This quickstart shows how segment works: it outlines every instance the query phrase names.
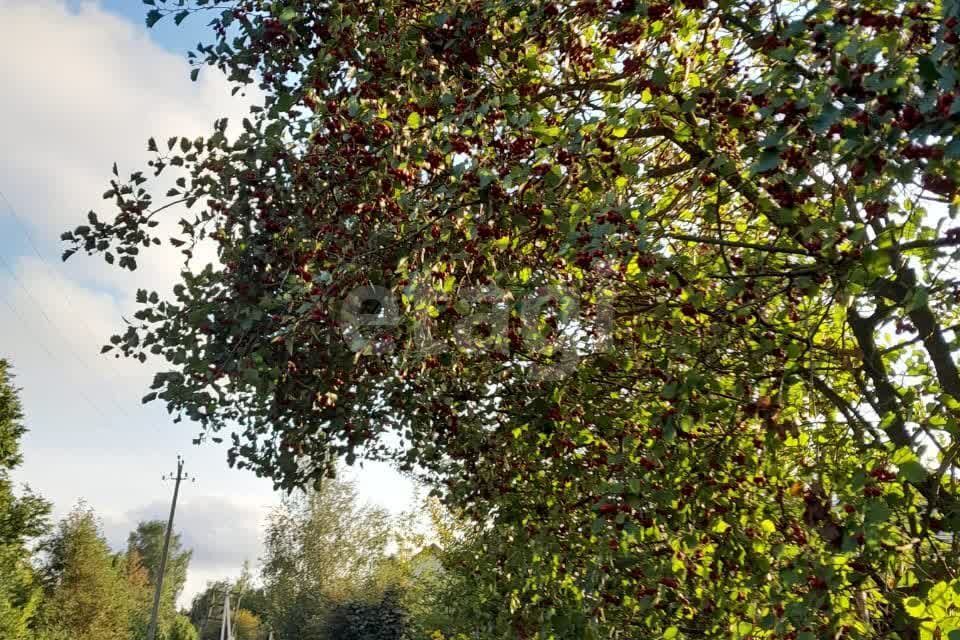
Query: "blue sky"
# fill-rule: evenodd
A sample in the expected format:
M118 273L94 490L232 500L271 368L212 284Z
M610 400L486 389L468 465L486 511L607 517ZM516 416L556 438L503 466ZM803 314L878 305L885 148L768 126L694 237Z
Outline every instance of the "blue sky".
M143 29L149 34L150 39L160 46L179 55L184 55L186 51L194 49L197 43L207 40L206 26L210 21L210 11L196 14L190 17L179 26L174 25L172 19L167 18L158 23L150 30ZM99 5L103 10L110 13L123 18L138 26L144 26L146 13L151 7L146 6L139 0L102 0ZM80 0L70 0L65 4L74 11L84 3Z
M30 485L55 503L58 517L83 499L101 515L110 542L119 547L138 519L165 517L172 486L161 481L181 452L197 482L185 487L176 525L195 552L186 598L212 579L237 574L244 559L257 563L263 517L278 500L268 481L226 467L224 450L212 445L193 447L194 425L173 425L160 406L140 404L157 363L141 364L99 356L100 346L122 326L122 316L134 310L133 295L138 286L169 292L178 272L177 253L165 250L145 253L139 271L131 276L83 255L61 264L59 234L83 221L87 210L99 207L114 160L123 172L140 168L146 158L146 138L181 134L191 136L206 134L216 117L244 114L246 105L230 97L228 84L214 71L203 72L198 83L190 83L185 51L202 39L207 18L187 20L180 29L164 23L148 32L144 24L145 10L138 0L0 0L0 82L6 97L0 104L0 190L12 206L0 199L0 356L11 360L21 386L30 433L24 439L25 464L14 478ZM365 499L397 511L411 507L413 486L385 466L370 466L353 474Z

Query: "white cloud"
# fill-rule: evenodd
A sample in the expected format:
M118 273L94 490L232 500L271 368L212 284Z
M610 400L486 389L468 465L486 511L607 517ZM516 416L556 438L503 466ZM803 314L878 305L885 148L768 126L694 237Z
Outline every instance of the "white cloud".
M87 2L74 11L56 0L0 0L0 82L6 98L0 102L0 188L16 209L46 261L34 256L27 240L0 203L0 238L0 255L17 276L0 267L0 356L12 360L23 397L29 431L24 441L26 463L17 476L55 502L58 517L82 497L103 517L113 544L120 545L140 517L165 517L170 488L159 480L182 451L192 472L199 476L204 497L185 496L177 526L197 553L187 598L209 578L237 571L244 558L258 558L261 506L275 501L269 482L226 468L222 447L192 448L193 425L172 425L161 408L139 404L156 366L99 356L100 345L122 328L121 316L134 310L132 296L138 286L168 291L180 271L179 253L169 248L144 254L139 271L129 275L98 260L77 256L65 265L59 264L59 233L83 222L88 209L107 211L101 198L115 160L123 173L145 167L147 137L208 135L216 118L243 113L245 104L231 98L228 83L213 70L201 74L199 82L191 84L185 59L158 47L140 27Z
M183 547L193 551L186 585L179 605L186 607L194 594L202 590L208 581L237 578L245 561L256 570L262 551L261 538L266 516L272 504L239 501L236 497L202 495L184 498L178 505L174 530L180 533ZM169 502L156 501L148 505L134 509L122 515L104 517L104 531L113 549L125 548L128 534L142 521L167 519L169 512Z
M75 14L57 0L0 0L0 11L4 16L0 34L0 84L8 98L0 103L0 138L4 151L0 156L0 186L24 217L28 218L46 248L65 230L83 222L89 209L111 213L100 196L107 188L113 161L118 163L122 177L132 171L146 168L146 141L151 135L162 141L173 135L209 135L215 118L245 114L248 102L230 97L230 86L216 70L206 68L196 83L190 82L184 57L172 54L153 43L141 27L104 11L93 3L83 3ZM116 269L103 269L100 261L76 259L68 264L72 273L129 290L137 284L166 285L179 273L179 253L170 249L145 253L140 270L132 277ZM178 212L172 209L166 218L175 220ZM162 197L165 187L153 195Z
M50 364L48 350L56 355L59 372L75 382L92 382L104 376L114 384L113 392L129 395L149 384L151 374L147 368L125 360L117 362L110 358L100 358L100 349L110 335L120 328L122 311L113 295L85 287L65 276L62 270L34 256L24 256L12 265L15 278L6 271L1 272L0 291L18 312L8 314L4 332L16 350L28 348L31 354L45 356L40 358L27 357L21 368L36 365L46 367Z
M0 0L0 81L5 97L0 106L0 188L17 209L47 262L37 259L0 200L0 252L17 278L0 266L0 356L12 360L21 387L30 431L24 439L25 465L16 476L54 502L58 518L83 497L103 518L111 543L120 548L138 519L166 517L171 487L159 479L183 452L190 472L198 477L198 484L186 486L176 525L196 553L183 602L210 580L237 575L245 558L255 563L260 555L260 532L266 508L277 501L267 480L226 468L223 446L193 447L194 426L172 424L161 407L139 404L157 363L141 364L99 356L100 345L122 327L121 315L134 311L132 296L138 286L167 292L180 270L179 253L169 248L142 253L139 270L132 275L80 254L61 266L59 233L82 223L88 208L108 212L99 196L106 188L114 160L125 173L145 166L147 137L208 135L214 120L226 115L235 120L247 107L231 97L227 82L210 69L201 74L199 83L190 83L185 59L161 48L139 27L87 1L73 12L61 0ZM409 507L413 486L382 465L372 465L355 475L361 496L396 511Z

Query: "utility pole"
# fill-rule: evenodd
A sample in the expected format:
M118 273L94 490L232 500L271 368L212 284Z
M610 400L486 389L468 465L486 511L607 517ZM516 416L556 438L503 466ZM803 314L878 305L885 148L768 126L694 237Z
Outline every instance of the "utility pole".
M147 640L156 640L159 608L166 565L169 547L173 529L173 525L176 507L181 481L188 478L183 472L184 461L178 454L176 476L174 477L175 485L162 553L155 591L150 624L148 628ZM164 480L169 479L173 476L165 476Z
M233 640L232 626L230 618L231 614L230 609L230 591L228 587L225 591L225 595L221 629L220 640Z

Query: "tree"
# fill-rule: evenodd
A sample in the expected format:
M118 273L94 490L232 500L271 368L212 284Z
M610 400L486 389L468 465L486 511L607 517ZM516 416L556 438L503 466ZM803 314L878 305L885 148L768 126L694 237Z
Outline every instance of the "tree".
M193 597L189 617L193 624L200 632L200 640L219 640L220 627L208 621L211 611L217 612L223 601L225 595L229 590L231 597L231 607L234 612L234 628L240 624L240 610L245 611L254 617L258 624L268 616L270 603L263 588L254 586L252 573L248 562L245 561L239 578L234 581L224 580L208 583L205 590ZM252 619L246 621L252 624Z
M177 615L176 603L186 581L189 564L192 554L191 550L183 548L180 535L175 533L171 537L161 596L161 604L158 619L158 627L161 635L167 634ZM128 539L128 553L136 554L148 572L151 595L156 586L166 530L166 522L159 520L139 522L135 531L131 532Z
M237 640L259 640L261 631L261 623L259 618L249 610L241 608L237 610L236 614L235 633Z
M335 604L327 615L325 623L325 637L329 640L400 640L405 637L407 629L407 613L401 602L400 594L392 590L387 590L378 601L356 600L349 600Z
M174 619L166 636L167 640L200 640L197 631L187 616L178 614Z
M325 613L333 604L367 596L378 591L378 570L386 558L386 547L391 538L390 517L384 510L360 504L352 483L332 479L324 482L319 489L290 496L269 515L265 536L262 574L269 611L268 617L281 639L322 638Z
M144 565L140 553L134 548L128 547L126 554L122 558L127 590L131 603L129 629L130 635L133 640L142 640L146 638L151 615L154 591L151 583L148 569Z
M269 602L265 590L261 587L248 587L242 593L238 600L238 604L242 605L243 608L262 620L266 619L269 611Z
M160 221L174 201L189 208L172 240L189 258L200 243L214 243L219 262L185 274L170 297L142 290L136 321L106 347L140 359L156 353L169 363L146 396L203 425L201 439L232 431L229 460L291 489L323 479L340 459L387 458L421 472L448 504L476 521L475 545L462 559L473 567L493 632L518 637L913 637L956 632L957 621L938 603L955 583L960 523L957 340L960 288L954 269L960 230L953 227L960 178L957 3L656 0L359 2L261 0L219 3L212 38L192 59L225 69L239 89L256 83L265 99L232 140L222 119L204 140L171 139L150 165L155 175L177 173L170 203L155 203L142 172L113 179L107 195L118 212L65 233L69 253L85 251L134 269L139 251L162 241ZM157 2L147 20L182 19L205 4Z
M36 613L41 601L42 593L25 553L10 547L0 547L0 633L5 634L1 637L13 640L24 640L30 637L30 624Z
M210 612L221 606L227 589L233 591L233 585L227 580L208 582L206 588L195 596L192 601L189 618L198 632L200 640L219 640L220 628L209 620Z
M29 540L45 532L50 505L27 489L21 496L15 495L10 475L22 462L19 442L26 430L22 423L23 415L17 391L13 385L9 364L4 360L0 360L0 637L16 640L23 640L28 637L29 626L40 602L41 590L36 581L30 562L30 552L26 545Z
M127 567L112 554L100 530L93 511L81 504L60 522L57 532L44 544L47 555L44 571L47 590L40 617L41 636L53 638L66 637L72 640L128 640L131 620L132 601L127 581Z
M247 559L243 564L240 575L233 586L233 590L236 595L236 607L245 609L258 618L262 618L267 615L269 604L264 589L254 585L254 577L250 567L250 563Z
M331 601L318 593L307 591L292 594L292 600L274 600L274 607L271 611L271 626L279 640L327 640L326 629L326 616L330 609Z

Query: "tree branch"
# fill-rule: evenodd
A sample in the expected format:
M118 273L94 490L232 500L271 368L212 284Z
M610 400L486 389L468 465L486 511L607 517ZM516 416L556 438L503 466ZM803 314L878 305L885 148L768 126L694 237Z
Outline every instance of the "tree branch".
M928 304L922 304L906 311L914 324L934 367L941 389L960 402L960 375L951 350L935 317ZM916 289L916 275L912 269L906 268L893 280L879 278L874 288L879 295L894 302L901 303Z
M935 248L952 246L956 246L960 247L960 238L945 237L929 240L917 240L909 242L896 246L897 251L907 251L915 249L930 248Z
M889 414L894 415L891 424L884 430L890 440L898 446L909 446L912 440L907 431L900 404L901 399L896 389L889 380L882 358L874 340L875 319L861 317L854 308L850 307L847 313L847 319L860 348L863 353L863 365L865 372L873 383L877 396L877 407L882 421Z
M808 256L808 252L804 250L784 247L780 247L727 240L682 234L677 234L667 233L666 237L676 240L731 247L751 249L773 253L784 253L788 254Z

